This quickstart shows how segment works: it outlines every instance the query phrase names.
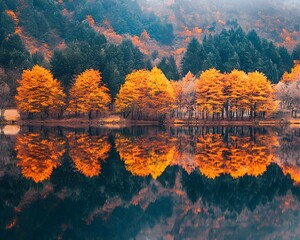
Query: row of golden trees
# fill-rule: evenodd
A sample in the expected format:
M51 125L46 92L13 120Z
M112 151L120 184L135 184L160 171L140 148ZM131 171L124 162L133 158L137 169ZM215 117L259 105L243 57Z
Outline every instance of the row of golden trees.
M101 76L99 71L91 69L85 71L77 76L69 92L68 101L60 82L54 78L50 71L37 65L30 70L26 70L23 72L21 80L18 81L20 85L17 89L17 94L15 97L18 109L23 113L27 113L29 118L32 118L34 114L38 113L43 118L55 114L62 116L65 109L69 112L75 113L75 115L82 114L87 114L90 119L93 112L99 113L101 111L107 111L111 100L109 90L102 81Z
M189 72L181 81L168 81L162 72L155 67L152 71L142 70L136 71L128 75L117 96L116 101L116 109L124 114L125 117L131 114L133 118L138 118L143 119L165 117L169 115L179 118L200 119L230 118L243 119L245 115L250 118L254 118L258 116L263 117L267 114L273 112L276 108L276 103L273 99L273 88L270 82L263 73L256 72L246 73L238 70L234 70L230 73L224 74L215 69L210 69L203 72L198 79Z
M250 118L263 117L277 108L273 98L273 88L266 76L258 72L246 73L235 69L230 73L224 74L215 69L205 70L198 79L189 72L181 81L169 81L160 69L155 67L151 70L138 70L127 75L125 81L115 99L115 109L126 118L145 120L164 120L171 117L183 118L206 119L213 118L242 119L246 116ZM16 101L18 108L21 112L27 113L30 119L36 113L40 114L42 118L55 114L61 117L65 110L71 113L88 115L90 119L93 113L106 112L112 101L108 89L102 81L100 72L92 69L87 70L76 77L67 97L59 81L55 79L49 70L36 65L32 70L25 70L19 83L20 85L17 89Z
M279 158L276 153L279 148L277 135L272 132L268 134L261 134L253 129L241 129L230 133L224 129L210 129L202 128L199 132L192 135L181 132L175 135L171 135L166 132L149 131L145 134L137 136L119 134L115 134L115 147L127 170L134 175L143 177L151 176L155 179L162 175L168 166L179 166L189 174L198 169L201 173L209 178L213 179L223 174L228 174L234 178L242 177L246 175L255 177L263 174L272 162L278 163L285 175L289 174L299 184L300 172L294 161L288 162L282 161L287 157ZM61 165L63 155L67 152L70 157L75 170L88 177L97 177L101 172L101 165L108 159L112 146L107 134L93 136L83 133L76 134L72 132L67 134L65 138L51 134L46 137L42 134L34 133L23 134L18 136L15 148L17 152L18 166L22 168L22 173L26 178L39 182L49 179L54 169ZM285 154L280 149L279 154Z

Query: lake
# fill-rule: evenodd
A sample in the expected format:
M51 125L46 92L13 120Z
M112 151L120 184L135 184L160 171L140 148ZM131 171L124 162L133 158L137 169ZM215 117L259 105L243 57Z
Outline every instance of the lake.
M92 128L74 128L35 126L6 126L1 128L0 139L0 228L0 239L183 239L300 239L300 128L286 127L244 127L240 126L218 127L164 127L138 126L119 129Z

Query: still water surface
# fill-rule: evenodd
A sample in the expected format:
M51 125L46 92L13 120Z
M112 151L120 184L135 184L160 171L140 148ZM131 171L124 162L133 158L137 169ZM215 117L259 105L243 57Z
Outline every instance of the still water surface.
M6 127L0 132L0 239L190 239L300 239L300 128L210 127L134 127L119 129L43 127L34 127L22 127L18 133L15 127Z

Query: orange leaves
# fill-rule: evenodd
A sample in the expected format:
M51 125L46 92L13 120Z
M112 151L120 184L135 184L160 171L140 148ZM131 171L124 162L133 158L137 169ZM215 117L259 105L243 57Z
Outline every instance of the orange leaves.
M60 160L65 151L64 141L60 139L55 139L49 140L44 138L39 134L30 133L18 136L15 148L17 152L17 157L19 161L17 165L22 168L22 175L26 178L31 179L37 183L49 179L51 175L53 170L61 164Z
M15 11L10 10L6 10L6 14L12 19L15 25L18 25L19 21L19 20L17 16L14 12Z
M111 148L111 145L108 140L108 136L90 136L87 134L77 134L71 133L67 135L70 148L69 154L75 165L76 169L87 177L94 177L99 175L101 171L100 161L103 161L107 159Z
M86 18L86 19L91 27L93 27L95 24L95 22L92 16L90 15L89 14Z
M17 89L17 94L15 98L18 109L22 112L33 113L39 113L47 111L54 112L61 108L65 105L65 95L60 84L57 80L53 79L53 75L46 69L37 65L36 65L30 70L24 70L22 75L22 79L18 81L20 85Z
M282 82L286 84L294 82L300 80L300 64L295 64L294 68L292 68L291 73L289 73L285 72L281 80Z
M149 136L135 137L127 137L117 134L115 142L117 151L119 152L120 157L125 163L126 169L134 175L141 176L147 176L151 175L155 179L160 176L173 160L175 152L175 145L173 141L165 134L161 134L149 133Z
M220 113L225 109L229 117L236 113L237 118L239 116L243 117L244 113L247 112L255 117L256 113L270 113L274 111L277 106L273 100L273 89L271 84L264 74L258 72L246 73L238 70L234 70L228 74L223 74L219 71L215 69L209 69L202 73L196 83L197 103L199 106L200 110L213 114Z
M250 84L250 86L249 93L251 97L250 99L251 99L252 108L258 111L259 112L273 112L275 109L273 98L273 89L271 84L264 74L260 73L256 71L257 72L249 73L248 76L248 80Z
M225 97L222 90L223 84L223 74L221 74L219 70L213 69L209 69L201 74L200 78L196 83L196 89L197 103L199 106L201 110L214 113L219 112L222 110L222 105L223 107Z
M150 40L150 37L147 31L145 29L141 34L140 38L142 39L140 40L146 41Z
M148 97L146 100L148 107L148 111L150 114L154 114L156 112L161 115L166 114L172 109L174 108L174 103L175 97L173 89L170 83L161 70L155 67L151 70L150 75L148 82L147 82L150 90L148 93Z
M164 115L168 113L174 106L174 102L175 98L173 89L170 83L163 73L157 68L153 68L151 72L147 70L138 70L126 76L125 82L122 86L116 98L116 110L120 112L142 112L148 116L155 116Z
M143 105L145 101L146 93L149 91L147 83L148 77L149 79L150 72L146 70L138 70L126 76L125 83L122 85L120 90L116 98L116 110L120 112L142 111Z
M111 101L109 93L109 89L103 84L101 76L99 71L91 69L89 69L78 75L70 91L70 98L69 103L68 110L72 112L87 113L93 111L104 111L108 110L108 106Z
M250 137L244 136L228 136L228 142L224 142L224 136L220 134L210 134L200 135L197 141L196 163L202 174L213 179L220 176L222 174L228 174L235 178L241 177L245 175L257 177L265 172L272 161L273 157L272 146L276 145L276 139L265 135L256 135L255 141L252 141Z

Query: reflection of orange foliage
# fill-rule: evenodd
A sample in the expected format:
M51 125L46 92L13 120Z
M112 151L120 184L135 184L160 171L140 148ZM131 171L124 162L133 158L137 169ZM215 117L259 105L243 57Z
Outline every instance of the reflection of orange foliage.
M155 179L160 176L173 160L175 152L175 148L173 140L169 138L167 134L163 133L159 134L149 134L148 136L138 137L127 137L117 134L115 144L116 142L116 148L120 155L120 158L125 162L126 168L129 171L134 175L141 176L146 176L151 175Z
M18 136L15 149L18 152L17 157L19 161L17 165L22 168L22 173L24 177L32 180L37 183L49 179L52 173L53 169L60 165L60 159L65 152L64 141L59 139L55 139L53 138L49 140L44 138L39 134L30 133Z
M101 171L100 161L103 161L107 159L111 148L111 145L108 140L108 136L90 136L87 134L77 134L71 133L67 135L70 148L69 154L75 164L77 170L83 174L87 177L94 177L99 175Z
M234 178L238 178L245 175L254 176L262 175L266 170L268 165L272 162L273 156L271 146L276 145L276 138L272 136L258 135L257 134L255 142L251 141L250 137L245 137L229 136L228 143L224 143L222 134L208 134L198 137L196 157L196 162L199 167L201 172L206 176L213 179L223 174L229 174Z
M16 25L19 23L19 20L17 16L14 12L15 11L10 10L6 10L6 14L13 20Z
M285 175L290 174L291 178L296 184L300 183L300 167L298 166L291 165L285 164L284 164L280 166L282 170Z
M187 135L182 135L184 136L179 136L177 140L176 149L173 161L172 161L171 165L175 165L179 166L185 170L188 174L192 173L196 168L195 157L195 147L193 146L191 136Z

